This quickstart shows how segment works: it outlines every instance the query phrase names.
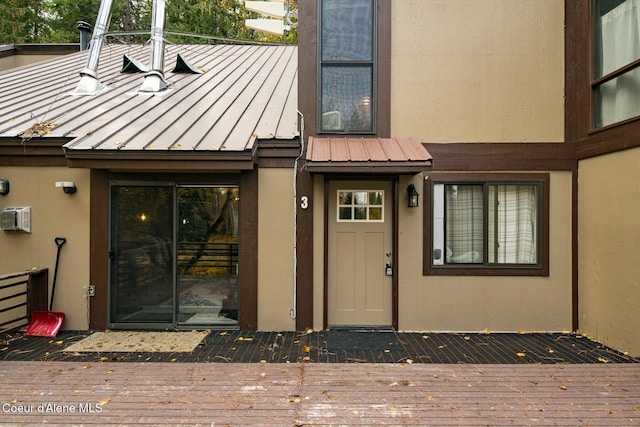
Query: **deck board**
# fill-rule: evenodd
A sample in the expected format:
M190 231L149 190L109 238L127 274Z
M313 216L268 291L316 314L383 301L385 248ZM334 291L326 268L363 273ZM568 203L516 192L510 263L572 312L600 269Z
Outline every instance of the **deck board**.
M241 364L217 363L157 363L3 361L0 365L0 400L3 404L0 425L36 424L131 425L275 425L279 426L312 425L593 425L640 425L640 364L529 364L525 365L429 364L373 364L263 363ZM76 408L74 413L37 413L37 406L43 403ZM17 405L35 408L36 413L28 414L10 412ZM79 413L80 405L93 405L94 411L102 401L101 412Z

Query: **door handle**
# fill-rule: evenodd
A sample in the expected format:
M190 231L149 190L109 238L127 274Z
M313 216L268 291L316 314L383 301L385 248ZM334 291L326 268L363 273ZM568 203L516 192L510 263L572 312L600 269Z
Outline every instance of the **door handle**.
M386 263L385 270L385 275L388 276L393 276L393 268L391 264L390 263Z

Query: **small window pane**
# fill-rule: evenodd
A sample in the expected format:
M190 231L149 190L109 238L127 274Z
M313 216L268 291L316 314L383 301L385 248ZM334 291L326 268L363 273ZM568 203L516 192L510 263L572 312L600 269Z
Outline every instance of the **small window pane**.
M369 192L369 205L376 206L381 206L382 204L383 197L381 192Z
M352 192L339 192L339 204L342 205L351 205L352 203Z
M373 132L372 114L373 72L372 66L351 66L323 65L321 72L321 110L322 114L321 131L352 132Z
M636 0L596 0L596 20L595 25L596 29L595 50L595 77L598 78L610 73L640 58L640 47L638 43L640 31L639 21L640 17L640 2Z
M446 246L446 263L464 264L469 263L484 263L483 248L484 233L483 200L483 185L446 185L446 219L445 226L446 232L445 236Z
M367 218L367 208L363 207L357 207L353 209L355 214L354 217L354 219L359 220L366 220Z
M595 127L602 127L640 115L640 68L636 68L598 86L595 90Z
M354 204L357 205L366 205L367 203L367 193L365 192L355 192L354 195Z
M382 220L382 208L372 207L370 208L369 209L369 219L372 220Z
M538 202L538 189L536 185L490 185L489 190L489 233L488 238L489 262L499 264L537 264Z
M373 0L322 0L322 34L321 38L322 50L322 60L373 60Z
M340 207L339 210L339 219L342 220L349 220L353 219L352 216L352 208L348 207Z

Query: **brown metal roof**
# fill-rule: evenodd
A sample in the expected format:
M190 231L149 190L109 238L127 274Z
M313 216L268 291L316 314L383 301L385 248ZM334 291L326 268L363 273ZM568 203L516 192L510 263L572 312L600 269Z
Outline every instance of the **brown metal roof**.
M384 173L417 173L430 167L432 158L430 154L418 140L410 138L377 138L373 137L363 138L337 137L309 137L307 152L308 168L311 172L361 172Z
M170 88L156 95L141 95L137 93L145 75L140 73L121 73L124 55L148 64L148 47L113 44L103 46L98 69L99 80L107 87L95 96L71 95L79 80L79 71L85 66L87 51L0 73L0 138L20 138L27 140L41 138L70 140L64 147L68 155L97 155L101 152L121 153L181 152L185 154L192 152L251 152L256 139L291 140L298 137L297 108L297 46L213 45L167 45L165 56L165 76ZM203 73L199 74L172 73L178 52Z

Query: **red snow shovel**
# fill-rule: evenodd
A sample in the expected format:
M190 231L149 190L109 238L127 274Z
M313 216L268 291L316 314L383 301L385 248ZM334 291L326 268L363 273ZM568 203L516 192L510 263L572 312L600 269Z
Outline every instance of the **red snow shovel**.
M49 311L31 311L31 322L26 331L26 335L31 336L36 336L55 337L63 325L65 318L65 314L61 312L56 312L52 311L57 277L59 259L62 246L66 243L66 238L62 237L56 237L54 240L57 247L57 253L51 294L51 298L49 307Z

